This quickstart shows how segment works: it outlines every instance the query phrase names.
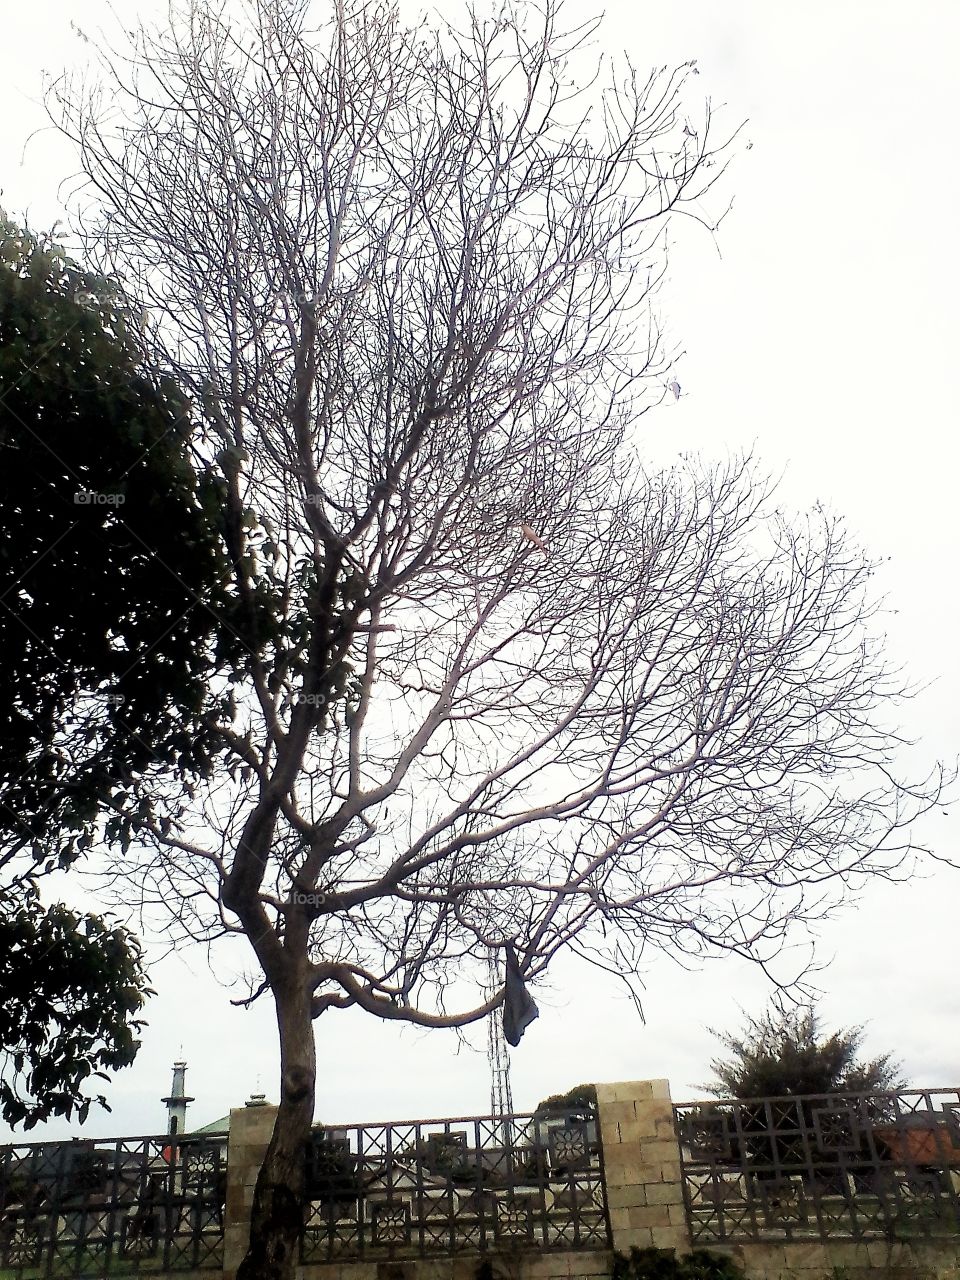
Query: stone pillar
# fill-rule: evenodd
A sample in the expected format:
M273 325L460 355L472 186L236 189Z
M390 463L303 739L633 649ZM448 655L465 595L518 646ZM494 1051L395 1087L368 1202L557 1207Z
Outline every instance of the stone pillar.
M224 1227L224 1249L223 1272L224 1280L232 1280L245 1254L249 1239L249 1218L255 1184L273 1129L278 1108L265 1103L261 1094L242 1107L231 1109L228 1145L227 1181Z
M675 1135L669 1081L655 1080L596 1085L607 1197L614 1248L627 1253L631 1246L673 1248L681 1255L691 1250L682 1193L680 1151Z

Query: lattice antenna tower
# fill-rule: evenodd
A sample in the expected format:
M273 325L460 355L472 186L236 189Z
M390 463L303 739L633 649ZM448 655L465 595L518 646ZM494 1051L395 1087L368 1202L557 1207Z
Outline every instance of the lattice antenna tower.
M509 1054L503 1031L502 1010L494 1009L488 1016L488 1058L491 1075L491 1115L503 1118L505 1142L509 1145L512 1128L513 1103L510 1079L510 1065ZM491 949L488 958L488 989L491 997L501 985L495 950Z

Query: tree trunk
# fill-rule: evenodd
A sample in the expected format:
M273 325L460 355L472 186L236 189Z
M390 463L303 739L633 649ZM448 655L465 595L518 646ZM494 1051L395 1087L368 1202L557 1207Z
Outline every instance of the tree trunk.
M305 1155L315 1108L316 1058L310 996L305 983L294 979L282 989L274 992L280 1036L281 1058L281 1094L275 1126L256 1184L252 1208L249 1248L237 1272L237 1280L292 1280L299 1261L299 1245L302 1233L305 1184Z

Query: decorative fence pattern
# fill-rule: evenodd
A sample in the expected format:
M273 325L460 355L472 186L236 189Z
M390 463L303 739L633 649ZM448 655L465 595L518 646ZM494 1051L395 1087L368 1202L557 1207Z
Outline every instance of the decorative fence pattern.
M308 1165L308 1207L302 1249L302 1261L391 1258L532 1247L538 1249L607 1249L611 1247L596 1115L546 1119L528 1115L367 1125L315 1130Z
M92 1275L101 1276L173 1270L222 1269L227 1135L162 1137L44 1143L0 1148L0 1272L5 1280L40 1280L45 1277Z
M713 1241L906 1240L960 1234L960 1090L910 1090L897 1093L841 1094L758 1100L679 1104L674 1107L687 1221L694 1245Z

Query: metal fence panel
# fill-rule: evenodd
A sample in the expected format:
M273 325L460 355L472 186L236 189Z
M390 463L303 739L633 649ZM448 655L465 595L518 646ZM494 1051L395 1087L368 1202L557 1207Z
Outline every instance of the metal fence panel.
M181 1136L163 1135L137 1138L83 1140L17 1145L0 1148L0 1270L5 1280L44 1280L54 1277L96 1277L159 1271L222 1269L227 1135Z
M302 1253L303 1262L474 1253L506 1249L609 1249L610 1239L596 1116L544 1119L529 1114L365 1125L315 1130L308 1160L308 1187Z
M697 1245L712 1241L907 1240L960 1235L960 1090L942 1089L686 1103L674 1105L676 1134L680 1147L684 1198L691 1237Z
M610 1249L611 1242L596 1112L546 1118L527 1114L315 1128L307 1154L302 1253L303 1262L466 1254L519 1249ZM222 1268L228 1140L226 1135L159 1137L43 1143L0 1148L0 1274L4 1280L48 1280Z

